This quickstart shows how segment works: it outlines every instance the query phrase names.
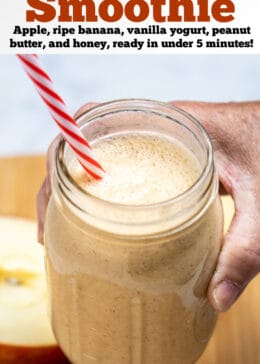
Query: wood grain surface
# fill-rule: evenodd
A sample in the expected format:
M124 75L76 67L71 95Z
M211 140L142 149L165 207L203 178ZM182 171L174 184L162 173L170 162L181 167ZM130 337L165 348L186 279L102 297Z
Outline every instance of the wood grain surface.
M231 310L226 313L220 315L216 329L205 352L197 364L260 364L260 277L258 276L248 287L245 292ZM36 218L36 196L45 174L45 160L43 156L22 157L4 158L0 159L0 214ZM226 209L230 209L230 201L224 201ZM226 225L230 217L230 212L228 212L229 218L226 218Z

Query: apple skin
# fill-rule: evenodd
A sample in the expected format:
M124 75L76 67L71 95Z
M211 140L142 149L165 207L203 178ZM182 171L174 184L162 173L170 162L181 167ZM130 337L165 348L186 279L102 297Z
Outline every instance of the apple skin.
M70 364L70 362L65 356L61 350L58 346L51 346L33 347L19 346L0 344L0 363L3 364Z

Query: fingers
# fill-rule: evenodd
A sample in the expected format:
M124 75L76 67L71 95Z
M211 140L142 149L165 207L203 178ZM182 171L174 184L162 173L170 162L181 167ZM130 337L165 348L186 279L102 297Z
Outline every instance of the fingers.
M44 222L47 208L49 199L51 194L51 177L54 166L55 155L55 151L61 137L59 134L54 140L48 148L46 165L47 169L47 175L37 195L37 207L38 229L38 241L43 244L44 242Z
M260 115L259 103L233 103L221 104L194 102L174 102L173 104L189 112L197 118L206 129L210 136L213 144L217 170L223 187L233 198L235 202L236 213L229 231L226 236L216 269L209 286L208 295L213 306L220 311L225 311L232 305L252 278L260 271L260 229L258 225L260 215L259 160L258 148L259 144L259 135L257 127ZM222 186L219 192L223 192Z
M46 211L49 198L47 197L46 188L46 184L47 178L46 178L43 183L38 193L37 198L37 207L38 227L38 242L42 243L43 245L44 241L44 219Z
M208 293L211 303L216 310L221 311L225 311L230 308L243 291L249 282L260 270L260 243L259 238L260 234L260 230L258 226L259 216L259 212L255 203L254 191L247 190L236 197L236 213L228 233L225 238L224 244L221 252L216 270L210 284Z

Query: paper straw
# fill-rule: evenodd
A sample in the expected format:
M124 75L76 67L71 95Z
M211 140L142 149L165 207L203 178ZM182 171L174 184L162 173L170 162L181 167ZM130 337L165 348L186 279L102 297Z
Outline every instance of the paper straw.
M19 54L17 56L21 61L26 72L34 84L39 94L45 103L52 117L61 130L64 137L70 146L75 152L79 161L88 174L92 176L96 180L104 178L104 171L100 164L96 161L91 148L74 119L67 113L66 106L62 98L56 93L52 80L44 70L37 55L32 54L26 55Z

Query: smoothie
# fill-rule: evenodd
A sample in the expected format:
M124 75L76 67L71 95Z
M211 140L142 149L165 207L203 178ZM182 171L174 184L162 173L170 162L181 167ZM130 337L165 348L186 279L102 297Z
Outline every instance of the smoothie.
M207 299L207 288L216 263L222 237L222 212L217 192L218 186L205 135L197 126L175 123L169 118L165 118L165 113L177 112L166 106L157 103L155 111L133 111L108 114L105 107L104 116L99 116L94 124L86 124L89 129L88 136L93 135L91 142L96 157L106 171L106 177L101 181L90 180L76 160L74 154L60 144L57 154L56 169L53 180L53 194L48 207L45 236L47 276L50 295L51 321L56 338L69 359L76 364L193 364L204 350L215 324L216 315ZM161 106L162 114L155 114ZM181 115L183 122L189 117Z
M75 159L70 162L68 169L73 183L100 202L104 201L105 208L111 204L105 220L112 220L120 217L115 207L120 204L142 209L142 216L147 222L143 234L133 232L131 224L136 218L135 213L129 214L127 223L118 225L118 233L108 231L104 217L97 224L92 223L92 211L83 218L75 214L73 209L58 193L52 197L48 210L46 232L46 264L50 293L51 318L55 336L67 356L76 364L193 364L203 351L215 325L216 315L206 297L208 284L216 263L222 236L222 217L219 199L215 197L198 219L176 231L176 219L169 219L163 207L158 211L158 219L167 222L152 227L149 206L175 198L187 192L199 178L202 172L202 166L191 151L178 140L153 133L136 132L107 136L91 144L97 158L108 175L101 181L94 181L88 177ZM173 228L169 229L170 222Z
M168 139L154 135L146 135L141 133L137 134L130 134L107 138L94 144L93 148L97 159L108 174L102 181L96 181L88 177L79 163L75 162L71 168L71 173L76 182L85 190L93 195L105 200L122 204L139 205L158 203L175 197L189 189L199 177L201 172L199 164L195 157L180 143L175 140Z

